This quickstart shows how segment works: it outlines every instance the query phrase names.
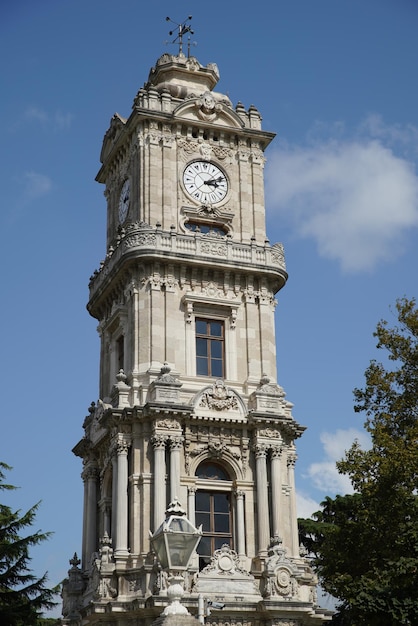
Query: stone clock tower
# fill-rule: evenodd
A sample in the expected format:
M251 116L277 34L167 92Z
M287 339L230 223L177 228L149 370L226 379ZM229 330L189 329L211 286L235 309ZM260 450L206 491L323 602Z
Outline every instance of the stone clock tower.
M305 429L292 418L291 406L277 382L274 322L275 294L285 285L287 277L282 244L271 245L266 235L263 174L264 152L275 135L261 129L261 116L253 105L247 111L240 102L234 108L228 97L214 90L220 75L215 64L204 65L180 52L178 56L163 54L136 95L129 118L115 114L104 137L98 181L104 185L107 204L107 255L91 278L88 310L97 321L101 340L99 400L91 405L83 425L85 434L73 452L83 460L84 504L82 559L74 555L63 592L63 624L151 625L167 603L167 582L151 550L149 536L162 524L168 504L178 498L193 524L203 526L203 536L185 579L183 604L196 616L200 600L217 602L224 608L205 617L206 623L254 626L304 626L324 623L330 615L316 605L316 579L299 549L294 485L295 441Z

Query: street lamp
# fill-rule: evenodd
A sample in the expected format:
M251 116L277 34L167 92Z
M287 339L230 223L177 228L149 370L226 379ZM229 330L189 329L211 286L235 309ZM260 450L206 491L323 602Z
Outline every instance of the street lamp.
M170 603L161 615L189 614L188 610L179 602L184 593L182 571L186 571L202 535L202 527L197 528L187 519L186 514L176 498L169 506L166 512L166 518L150 539L152 547L163 570L169 570L169 586L167 593Z

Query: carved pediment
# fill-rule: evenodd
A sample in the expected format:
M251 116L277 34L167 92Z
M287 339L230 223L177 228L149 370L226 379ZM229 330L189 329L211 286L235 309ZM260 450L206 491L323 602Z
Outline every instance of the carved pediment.
M225 385L224 381L219 379L209 386L203 388L195 397L193 401L196 414L210 414L219 418L219 413L226 413L232 416L240 418L245 418L246 414L246 408L244 402L238 393Z
M237 553L228 546L230 545L224 544L221 548L215 551L210 562L197 576L195 588L196 592L209 594L214 592L218 593L221 588L223 594L249 595L250 596L258 595L259 591L257 583L253 575L242 568Z
M121 116L117 112L112 117L109 128L106 133L104 137L100 158L101 163L104 163L109 154L119 138L119 137L124 130L125 129L126 119Z
M210 92L206 92L201 95L193 97L180 105L174 110L173 115L180 118L198 122L209 122L216 125L241 129L244 127L244 122L232 109L229 103L221 100L217 97L221 94L214 94Z

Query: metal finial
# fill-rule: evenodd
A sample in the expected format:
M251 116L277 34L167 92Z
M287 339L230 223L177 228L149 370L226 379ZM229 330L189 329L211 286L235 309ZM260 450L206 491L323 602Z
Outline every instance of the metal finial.
M190 56L190 35L193 35L194 33L189 22L191 21L192 17L190 14L182 23L177 23L173 21L170 17L166 17L166 21L170 22L176 25L177 29L169 31L169 35L170 37L174 35L177 30L178 35L170 42L165 42L168 43L174 44L178 43L179 47L179 56L183 55L183 36L189 32L188 41L188 56Z

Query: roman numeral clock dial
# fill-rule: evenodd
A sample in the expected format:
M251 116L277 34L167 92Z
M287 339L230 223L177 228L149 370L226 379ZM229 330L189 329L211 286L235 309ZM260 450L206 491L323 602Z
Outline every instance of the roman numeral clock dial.
M183 178L183 184L188 195L196 201L206 204L218 203L226 197L228 190L228 184L225 173L219 167L212 163L205 161L194 161L188 165L184 171Z

